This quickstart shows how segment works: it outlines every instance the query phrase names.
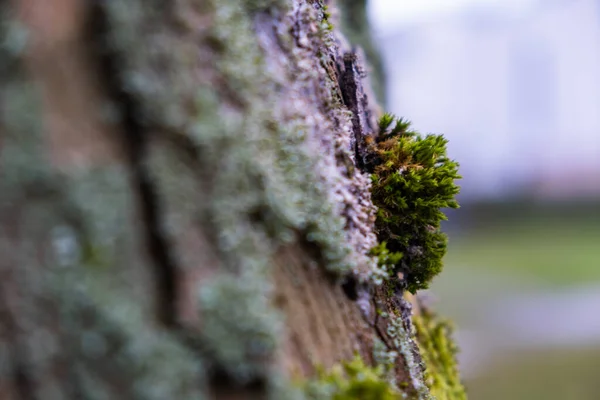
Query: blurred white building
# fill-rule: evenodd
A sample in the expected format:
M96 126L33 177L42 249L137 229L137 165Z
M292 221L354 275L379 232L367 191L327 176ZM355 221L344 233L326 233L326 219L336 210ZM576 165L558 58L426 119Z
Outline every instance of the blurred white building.
M402 23L394 24L392 19L374 15L374 25L379 27L378 33L388 75L388 108L399 115L408 117L419 131L442 133L450 139L450 155L461 162L463 177L463 194L471 196L496 196L522 191L545 197L600 195L600 0L560 0L522 1L509 10L501 6L506 3L480 0L449 9L442 13L430 13L415 20L403 19ZM403 1L390 0L401 14Z

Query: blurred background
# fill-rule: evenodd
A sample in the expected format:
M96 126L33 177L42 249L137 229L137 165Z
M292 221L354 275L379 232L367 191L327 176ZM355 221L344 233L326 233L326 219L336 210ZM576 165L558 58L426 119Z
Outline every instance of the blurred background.
M432 286L435 308L457 321L461 369L471 400L600 399L600 0L370 0L368 7L373 36L381 51L386 79L386 109L412 121L415 128L424 133L442 133L450 140L449 154L461 163L462 180L461 209L451 213L446 229L451 239L445 270Z

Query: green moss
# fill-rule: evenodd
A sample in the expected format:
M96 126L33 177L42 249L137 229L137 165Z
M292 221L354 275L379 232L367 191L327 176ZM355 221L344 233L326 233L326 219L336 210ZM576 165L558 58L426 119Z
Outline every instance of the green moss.
M379 121L380 132L376 139L367 138L367 146L368 152L367 167L372 170L372 201L378 208L376 222L377 233L381 244L371 251L384 265L390 276L399 277L406 289L413 293L419 289L427 288L430 280L442 270L442 258L446 251L447 238L440 230L440 222L446 218L441 208L458 208L455 196L459 190L454 180L460 179L457 163L446 156L446 139L440 135L431 135L423 136L410 129L410 123L386 113Z
M334 31L334 27L331 21L332 19L332 15L327 5L325 3L322 7L322 18L321 16L322 29L326 32L330 33Z
M395 266L399 264L403 256L402 252L390 252L387 247L387 243L385 241L380 243L374 247L370 251L370 255L376 257L380 266L387 272Z
M466 400L465 387L461 384L456 361L457 347L451 336L453 328L450 322L440 318L425 307L420 315L413 316L413 322L416 329L416 339L426 367L425 374L425 381L434 397L438 400Z
M380 366L374 367L366 365L360 357L356 356L352 361L335 366L329 371L320 371L316 380L309 381L305 387L306 400L395 400L403 398L401 393L386 379L384 368Z

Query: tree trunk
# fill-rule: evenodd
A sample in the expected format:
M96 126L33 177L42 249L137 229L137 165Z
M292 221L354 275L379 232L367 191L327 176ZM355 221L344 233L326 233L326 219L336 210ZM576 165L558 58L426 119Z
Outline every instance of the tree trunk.
M409 302L372 283L378 265L368 251L377 244L368 177L360 170L361 137L373 131L378 110L369 101L369 89L357 57L333 27L322 0L127 0L18 0L0 3L0 399L276 399L309 398L303 382L315 381L318 368L326 370L357 355L368 365L386 363L387 373L402 391L418 399L429 396L411 326Z

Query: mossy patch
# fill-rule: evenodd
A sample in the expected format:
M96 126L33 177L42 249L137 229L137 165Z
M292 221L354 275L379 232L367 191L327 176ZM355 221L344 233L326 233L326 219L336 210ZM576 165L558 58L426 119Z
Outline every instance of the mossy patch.
M413 321L416 331L416 339L426 367L425 374L425 382L428 386L432 395L438 400L466 400L466 392L464 386L460 383L459 373L456 361L457 347L451 336L453 331L453 326L448 320L442 319L426 308L422 308L421 314L413 316Z
M410 129L410 123L390 114L384 114L379 121L379 134L374 138L370 137L366 139L367 156L366 161L367 167L372 173L372 200L377 209L376 227L380 245L372 249L372 254L378 257L390 276L398 279L407 290L413 293L417 290L427 288L430 280L442 270L442 258L446 252L447 238L440 230L440 223L447 218L441 209L459 207L454 196L460 191L454 180L460 179L458 172L458 163L448 158L446 154L447 140L441 135L422 135Z
M373 367L366 365L364 361L357 355L352 361L346 362L335 366L330 370L326 372L322 370L318 373L318 378L305 384L305 392L307 400L393 400L404 398L397 388L388 382L383 366Z

